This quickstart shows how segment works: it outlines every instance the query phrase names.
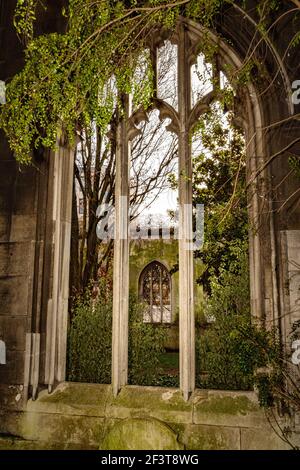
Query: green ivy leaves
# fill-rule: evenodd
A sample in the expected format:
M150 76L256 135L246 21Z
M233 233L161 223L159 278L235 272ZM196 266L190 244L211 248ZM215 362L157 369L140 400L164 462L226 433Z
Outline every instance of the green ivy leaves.
M183 15L194 19L209 28L213 28L215 18L222 12L224 5L236 3L232 0L147 0L139 3L135 0L125 1L102 0L97 2L93 0L70 0L62 12L66 19L67 31L63 33L34 37L34 25L37 15L37 8L47 7L47 3L36 0L18 0L15 12L14 23L17 31L27 43L25 68L7 84L7 102L0 109L0 125L4 130L17 160L21 163L30 163L33 149L42 146L55 149L57 129L63 127L70 142L74 141L75 131L84 123L96 121L105 134L116 107L114 96L124 93L133 93L136 107L149 105L153 92L153 74L151 62L147 57L147 37L158 24L168 29L175 28L178 16ZM258 11L263 24L267 12L276 11L278 1L273 0L260 0ZM253 64L248 60L240 73L240 78L237 83L251 81ZM210 40L204 40L202 46L207 57L213 54ZM146 64L142 78L135 71L142 56ZM116 88L107 92L107 85L113 79Z

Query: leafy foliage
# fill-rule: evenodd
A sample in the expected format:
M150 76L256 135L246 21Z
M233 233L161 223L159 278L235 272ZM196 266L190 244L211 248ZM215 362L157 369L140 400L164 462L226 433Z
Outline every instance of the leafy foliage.
M284 375L287 371L287 362L283 357L278 331L275 329L267 330L258 323L251 322L249 298L249 278L247 245L245 244L235 261L231 262L228 268L222 269L218 277L214 276L211 280L211 295L206 306L206 315L212 322L208 329L198 337L196 346L198 373L197 379L199 386L206 388L245 390L257 388L260 405L265 408L269 408L285 394Z
M241 340L239 332L250 327L249 280L247 257L247 245L245 244L235 255L235 260L229 263L229 268L221 268L218 276L213 276L210 281L211 285L211 294L205 307L205 315L211 322L205 331L198 335L196 344L197 366L198 371L197 378L198 386L204 388L246 390L251 388L253 383L253 367L251 355L252 350L248 356L248 344Z
M68 356L68 380L81 382L104 383L111 383L111 342L112 320L111 312L112 310L112 305L111 301L105 302L100 301L93 303L92 299L87 297L78 301L74 313L69 333Z
M204 307L204 314L208 321L208 325L198 331L196 343L197 369L197 384L203 388L232 389L250 389L253 385L253 365L246 361L241 361L242 349L246 343L237 340L237 332L250 326L250 304L248 258L248 221L245 182L245 161L244 140L242 134L235 126L232 112L224 113L224 106L217 102L202 118L194 132L193 142L201 141L200 150L193 155L194 170L193 177L193 203L205 205L205 234L204 247L195 255L201 258L206 268L198 281L203 284L207 297Z
M198 335L196 346L198 375L197 382L200 387L227 389L250 389L256 386L259 393L259 399L262 406L269 407L274 404L275 390L282 390L282 376L283 368L280 359L282 353L278 334L275 330L267 331L259 324L251 323L248 258L248 219L247 210L244 142L243 137L233 123L233 114L224 115L221 107L217 106L204 116L197 129L203 144L203 150L194 158L194 202L205 204L205 243L202 251L197 254L206 264L207 269L201 279L209 296L205 306L205 316L210 322L204 332Z
M58 134L63 130L72 144L77 129L94 121L105 132L111 120L116 96L122 114L122 94L133 92L135 105L149 106L153 92L153 73L151 60L147 53L147 38L159 25L170 30L174 29L179 15L195 19L207 27L213 27L214 20L226 5L236 3L230 0L148 0L141 2L134 0L115 1L69 0L63 12L66 19L66 30L61 33L54 33L38 37L34 37L34 24L40 2L36 0L18 0L14 20L18 34L24 37L27 45L24 69L7 84L7 95L6 104L1 108L0 125L7 134L11 148L20 163L30 163L33 149L40 146L55 149ZM147 64L144 74L136 74L142 54ZM211 54L211 42L202 40L202 47L207 49L207 54ZM274 0L261 2L272 9ZM265 18L266 7L257 11Z
M199 154L194 157L193 190L193 204L205 204L205 239L203 249L195 255L199 257L207 267L200 280L208 293L210 290L209 276L218 275L220 268L224 269L228 268L230 263L237 259L244 244L248 238L248 223L245 176L245 161L244 140L240 131L234 126L232 113L224 115L221 107L216 105L201 120L197 129L196 138L202 142L202 148Z
M25 42L33 38L34 27L34 23L36 19L36 14L37 0L18 0L15 11L14 20L14 24L17 32L24 38Z
M155 381L159 374L160 357L164 350L164 345L166 337L166 330L159 326L143 322L141 314L143 306L135 302L131 296L130 320L129 329L129 383L143 385L154 385Z
M97 297L95 299L91 290L87 291L84 296L78 297L73 309L69 330L68 341L68 380L82 382L111 383L111 356L112 352L111 345L112 323L112 279L110 274L99 279Z
M300 161L299 157L295 155L291 155L289 158L289 165L291 169L292 169L294 173L297 178L300 178Z
M203 204L205 209L204 214L204 244L201 250L195 252L195 257L202 260L205 268L197 281L203 285L206 293L210 294L211 288L210 277L218 276L222 269L229 268L230 263L237 261L241 251L247 242L249 229L247 207L246 178L246 160L244 139L242 133L234 124L234 117L232 111L224 113L224 108L217 101L208 112L203 115L194 131L192 140L196 147L193 157L193 205ZM171 174L169 178L172 189L177 188L178 182L176 175Z

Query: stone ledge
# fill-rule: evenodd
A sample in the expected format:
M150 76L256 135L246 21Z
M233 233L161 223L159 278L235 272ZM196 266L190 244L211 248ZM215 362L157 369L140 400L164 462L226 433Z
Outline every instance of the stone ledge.
M252 392L207 391L207 394L202 394L198 396L196 391L194 402L193 422L194 424L228 426L237 427L264 428L268 424L262 411L259 407L255 394Z
M123 388L117 397L112 399L108 405L107 414L112 417L121 418L125 418L141 416L148 416L168 422L181 423L190 423L192 419L193 402L185 402L182 397L181 393L178 389L154 387L127 386Z
M107 403L111 396L111 386L109 385L76 383L66 382L61 384L55 389L53 393L49 394L47 390L40 392L38 399L34 401L30 399L27 404L27 411L33 413L62 414L76 416L84 416L105 417Z
M122 419L147 416L160 419L166 422L234 427L244 427L263 428L267 423L263 413L260 409L254 392L225 391L211 390L196 390L188 402L184 401L180 391L174 388L131 386L123 387L118 396L113 398L111 385L76 383L66 382L61 384L50 394L45 390L40 393L36 401L28 400L27 411L33 413L60 414L76 416L91 416L116 419Z

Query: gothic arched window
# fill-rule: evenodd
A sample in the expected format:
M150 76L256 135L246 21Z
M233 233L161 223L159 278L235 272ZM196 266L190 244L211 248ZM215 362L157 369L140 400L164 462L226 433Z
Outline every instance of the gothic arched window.
M172 320L171 315L171 277L168 271L164 265L158 261L154 261L145 267L140 277L139 284L140 296L146 305L143 316L144 323L171 323Z

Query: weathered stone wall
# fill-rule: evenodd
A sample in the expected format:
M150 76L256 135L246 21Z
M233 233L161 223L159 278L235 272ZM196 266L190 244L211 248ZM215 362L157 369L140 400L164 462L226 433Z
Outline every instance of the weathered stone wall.
M170 272L178 263L178 241L173 239L167 240L160 239L154 240L138 240L130 242L130 256L129 260L130 264L129 283L130 289L137 297L139 294L139 278L144 268L153 261L160 261ZM175 320L178 307L178 271L172 274L171 273L172 290L173 316Z
M102 385L65 383L60 385L53 394L41 393L37 401L29 401L25 412L7 422L7 428L22 440L3 439L0 443L0 448L9 448L62 449L72 448L83 449L103 449L114 450L135 449L174 450L179 449L202 450L250 450L288 449L287 445L274 433L263 412L258 406L255 394L251 392L196 391L188 402L184 401L179 391L175 389L127 386L121 392L118 397L113 398L110 385Z
M166 348L172 350L179 350L179 329L178 325L179 303L179 274L178 270L172 271L178 264L178 241L172 238L168 239L158 238L159 239L139 240L130 242L130 254L129 261L130 265L129 280L130 291L137 297L139 296L139 282L140 276L144 268L150 263L154 261L159 261L164 265L171 274L171 290L172 312L172 319L173 325L165 325L168 330L167 339L165 345ZM203 320L203 290L202 286L196 283L196 279L200 276L203 266L200 259L194 259L195 276L194 289L194 299L195 317L198 321Z
M40 332L42 328L42 288L47 275L47 270L43 271L43 264L46 253L45 242L46 222L46 203L48 180L48 160L46 154L42 160L33 154L34 165L29 167L19 167L12 155L4 134L0 131L0 339L4 341L6 346L6 365L0 365L0 418L9 410L21 409L26 402L28 390L28 364L30 349L28 333ZM21 69L24 60L23 47L13 28L14 0L6 1L0 0L0 80L7 82ZM37 34L58 30L63 27L62 18L59 13L62 2L59 0L46 11L41 10L36 30ZM0 420L0 432L6 432L3 427Z
M14 408L22 407L22 401L24 378L24 366L26 342L26 333L30 328L32 309L32 287L34 267L37 209L37 192L38 176L37 171L33 167L20 169L14 160L2 132L0 138L0 307L0 338L6 343L6 365L0 365L0 390L1 402ZM0 79L5 80L14 75L22 65L23 61L22 47L17 39L12 27L12 18L15 1L7 2L2 1L0 7L1 28L0 33Z

